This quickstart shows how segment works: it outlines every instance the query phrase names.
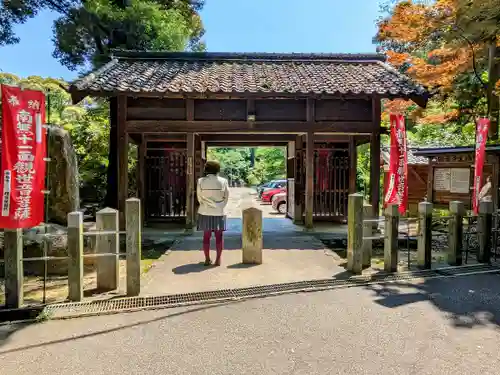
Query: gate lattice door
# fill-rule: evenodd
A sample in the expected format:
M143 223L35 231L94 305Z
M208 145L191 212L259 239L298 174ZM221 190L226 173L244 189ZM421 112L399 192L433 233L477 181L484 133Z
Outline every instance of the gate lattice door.
M341 148L330 148L324 148L316 149L314 153L314 165L315 169L314 178L314 216L319 217L345 219L347 216L347 207L349 188L349 154L347 149Z
M156 145L155 148L148 148L147 152L145 165L146 181L146 218L149 220L173 220L185 217L186 199L186 155L187 153L185 148L160 148Z

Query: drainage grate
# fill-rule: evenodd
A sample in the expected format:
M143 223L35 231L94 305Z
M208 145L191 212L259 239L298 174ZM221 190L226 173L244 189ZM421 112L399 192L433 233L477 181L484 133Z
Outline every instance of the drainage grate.
M485 273L500 273L500 268L496 266L480 264L458 267L451 267L433 270L410 271L393 274L381 274L361 276L355 276L345 279L328 279L294 282L251 287L169 295L161 296L123 298L100 301L79 302L50 305L45 308L45 313L54 319L61 319L75 317L153 309L168 308L191 305L211 304L234 300L305 291L315 291L339 288L360 286L374 283L389 282L422 278L442 278Z

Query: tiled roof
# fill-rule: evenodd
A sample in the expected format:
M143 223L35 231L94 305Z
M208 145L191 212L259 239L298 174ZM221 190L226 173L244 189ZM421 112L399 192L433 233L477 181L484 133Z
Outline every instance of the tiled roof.
M410 146L407 150L407 154L408 164L411 165L427 165L428 163L428 158L423 156L418 156L414 154L416 152L420 150L416 148L410 148ZM381 155L383 159L385 164L389 164L390 158L390 147L382 147L381 150Z
M249 93L314 94L354 94L377 95L388 97L420 98L425 103L429 94L424 88L415 84L386 63L384 55L372 54L277 54L255 53L250 54L230 53L148 52L121 52L115 54L109 62L101 68L74 82L70 87L70 93L80 92L85 94L148 93L166 94L171 93L220 93L224 94Z

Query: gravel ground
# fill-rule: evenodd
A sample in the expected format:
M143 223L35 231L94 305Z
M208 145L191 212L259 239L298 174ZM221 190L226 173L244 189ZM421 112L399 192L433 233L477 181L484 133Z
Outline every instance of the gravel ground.
M205 306L61 321L53 321L25 327L0 326L0 346L1 374L108 374L257 374L357 374L438 374L496 375L500 366L499 348L500 298L497 291L500 280L499 275L480 275L457 278L428 280L414 285L404 284L375 285L368 288L360 287L323 292L296 294L252 300L216 306Z

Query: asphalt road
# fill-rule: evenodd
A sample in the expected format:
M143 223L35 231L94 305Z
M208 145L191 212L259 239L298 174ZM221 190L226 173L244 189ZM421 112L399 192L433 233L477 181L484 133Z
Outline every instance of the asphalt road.
M499 350L500 298L498 291L500 276L484 275L441 280L435 279L414 286L389 284L257 299L218 306L193 307L62 321L52 321L26 327L0 326L0 374L90 374L94 375L159 374L256 374L333 374L352 375L369 374L476 375L499 374L500 362Z

